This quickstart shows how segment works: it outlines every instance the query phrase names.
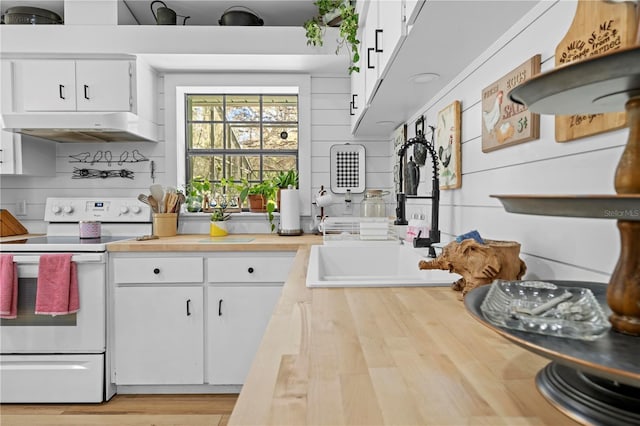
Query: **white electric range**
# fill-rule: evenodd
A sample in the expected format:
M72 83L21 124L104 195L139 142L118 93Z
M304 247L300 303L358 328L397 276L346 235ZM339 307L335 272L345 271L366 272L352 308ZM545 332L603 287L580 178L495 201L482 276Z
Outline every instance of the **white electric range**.
M103 402L107 394L106 365L107 256L106 245L111 242L125 240L152 233L150 207L133 198L92 198L50 198L46 200L44 219L47 223L47 235L22 238L0 243L0 253L12 255L18 271L18 306L17 319L0 319L0 403ZM80 308L76 314L54 316L34 314L39 257L48 253L70 253L77 266ZM101 233L98 238L80 238L80 222L100 222Z

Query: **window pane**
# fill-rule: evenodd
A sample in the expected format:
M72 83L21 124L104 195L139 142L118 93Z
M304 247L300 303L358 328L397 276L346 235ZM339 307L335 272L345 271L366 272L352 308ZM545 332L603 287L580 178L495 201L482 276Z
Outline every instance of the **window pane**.
M265 124L263 127L263 131L264 149L297 150L298 148L298 127L283 126L275 124Z
M279 174L280 172L285 171L285 172L292 169L297 170L297 164L296 157L292 155L288 156L265 155L263 158L263 178L272 178Z
M223 121L223 95L190 95L188 98L188 112L190 121Z
M251 181L260 181L260 156L231 155L227 155L225 163L226 171L226 178L233 178L236 183L244 179Z
M189 149L204 149L223 148L223 124L212 124L194 123L188 125L188 132L187 136Z
M247 125L229 124L227 127L227 143L226 145L227 149L260 149L260 129L259 125Z
M227 95L226 118L229 121L259 121L260 117L260 99L258 95Z
M210 181L220 180L222 176L222 156L191 156L189 159L189 176L192 177L199 176L207 179Z
M263 121L277 121L298 122L298 115L297 96L285 95L263 95Z

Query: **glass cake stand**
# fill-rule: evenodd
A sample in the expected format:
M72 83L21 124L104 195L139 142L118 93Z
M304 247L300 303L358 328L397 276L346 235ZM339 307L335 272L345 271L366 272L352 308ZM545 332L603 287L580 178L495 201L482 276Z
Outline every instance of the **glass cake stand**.
M491 286L487 285L478 287L466 294L464 299L465 307L478 321L509 340L530 351L553 361L537 374L536 383L539 390L554 406L570 417L580 422L599 425L640 425L640 339L611 330L603 336L591 341L544 335L497 326L488 321L482 313L481 306ZM590 282L546 280L560 287L580 287L590 289L598 302L606 310L606 294L607 284Z

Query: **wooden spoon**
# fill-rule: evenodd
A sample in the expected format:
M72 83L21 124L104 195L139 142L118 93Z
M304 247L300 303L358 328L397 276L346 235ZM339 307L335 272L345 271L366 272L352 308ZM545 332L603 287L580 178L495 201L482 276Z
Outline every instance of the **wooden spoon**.
M158 201L151 195L147 196L148 204L151 206L153 213L159 213L158 208Z

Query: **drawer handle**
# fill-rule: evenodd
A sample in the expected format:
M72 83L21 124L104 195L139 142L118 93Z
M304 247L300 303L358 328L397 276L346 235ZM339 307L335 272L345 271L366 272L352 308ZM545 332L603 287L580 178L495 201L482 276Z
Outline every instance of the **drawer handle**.
M186 310L187 316L190 316L191 315L190 308L190 304L191 300L189 298L186 302Z
M160 273L160 269L158 268L154 268L153 271L154 275L155 273L156 275Z
M222 314L221 307L222 309L222 304L223 300L221 298L219 301L218 311L218 315L221 316Z
M253 267L249 267L248 269L248 273L250 273L250 274L254 272L254 268Z

